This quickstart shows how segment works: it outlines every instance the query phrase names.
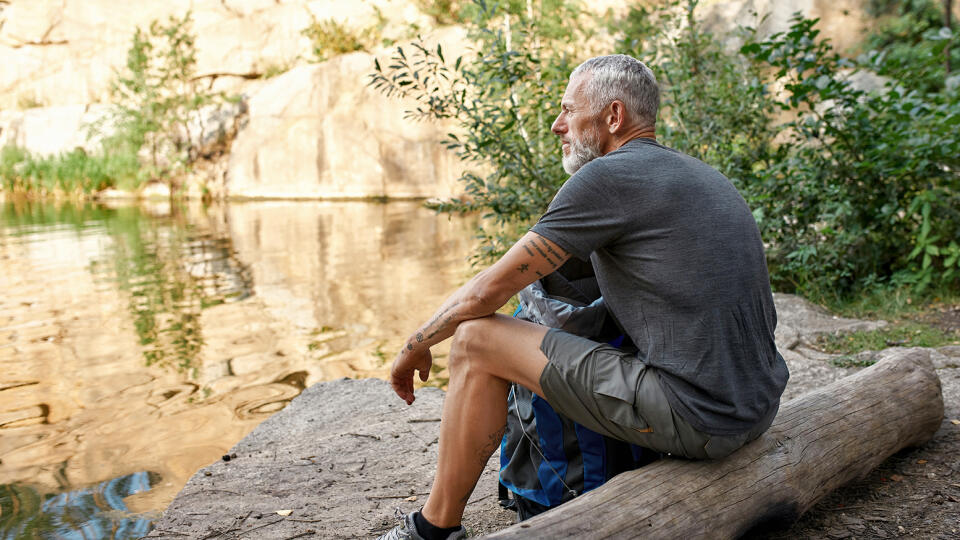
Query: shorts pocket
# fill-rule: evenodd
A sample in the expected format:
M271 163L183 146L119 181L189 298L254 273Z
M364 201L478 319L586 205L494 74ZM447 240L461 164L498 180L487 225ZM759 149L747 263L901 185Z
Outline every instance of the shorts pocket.
M736 451L746 443L748 438L748 434L731 436L711 436L704 446L704 451L709 459L720 459L726 457Z
M621 426L641 432L648 432L652 431L647 423L636 411L635 404L638 383L644 369L644 365L638 361L632 361L621 359L608 359L597 364L593 379L594 396L600 413L607 419Z

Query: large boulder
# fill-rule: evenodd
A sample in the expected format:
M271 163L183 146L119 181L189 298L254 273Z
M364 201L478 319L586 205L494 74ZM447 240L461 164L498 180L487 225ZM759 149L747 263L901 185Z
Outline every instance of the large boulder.
M248 123L239 133L232 147L227 175L227 189L230 196L251 198L378 197L426 197L455 195L462 165L456 156L439 144L447 130L441 123L407 121L403 116L411 104L386 96L366 84L374 64L373 56L359 52L337 57L325 63L296 68L271 80L250 98ZM451 29L438 38L441 43L461 43L465 39L461 30Z

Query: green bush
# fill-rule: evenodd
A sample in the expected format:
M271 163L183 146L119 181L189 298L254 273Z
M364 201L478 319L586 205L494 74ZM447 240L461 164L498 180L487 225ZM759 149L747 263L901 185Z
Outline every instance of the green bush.
M461 2L457 0L416 0L416 4L420 11L432 17L438 24L445 25L455 24L461 22L460 9Z
M868 55L858 64L838 56L826 41L818 40L816 21L795 17L789 30L764 41L747 43L741 51L770 66L786 91L775 103L793 119L781 126L790 140L777 148L776 157L747 190L753 204L763 211L760 227L771 246L768 255L775 279L784 287L811 294L850 294L880 283L911 284L922 290L931 284L954 287L960 279L958 268L960 225L960 149L960 99L955 91L927 92L909 89L899 83L925 67L919 64L901 69L878 91L856 89L849 77L858 70L894 72L881 53Z
M321 20L313 18L311 24L301 31L301 34L311 39L313 46L313 53L316 61L324 61L338 55L352 52L369 50L380 44L382 38L381 33L387 21L380 11L376 9L377 23L371 26L361 29L353 29L332 18Z
M910 71L911 77L899 81L907 88L924 92L942 91L945 87L947 59L955 72L960 66L960 47L949 47L950 33L940 33L945 21L945 3L938 0L870 0L867 11L878 18L864 44L867 50L884 55L884 61L877 68L880 75L896 77L904 71Z
M125 70L118 74L112 85L112 98L116 113L111 123L118 129L104 141L105 148L119 148L123 153L145 154L143 177L169 178L183 171L196 156L191 141L192 131L198 110L203 106L223 100L223 96L208 90L203 82L195 76L196 60L195 35L191 32L192 16L188 11L182 18L171 17L164 23L154 19L147 30L136 28L128 54Z

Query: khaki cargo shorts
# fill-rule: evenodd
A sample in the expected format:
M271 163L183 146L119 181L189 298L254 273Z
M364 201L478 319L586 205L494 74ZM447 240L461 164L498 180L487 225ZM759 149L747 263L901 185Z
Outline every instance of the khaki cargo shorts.
M672 410L660 386L657 369L645 365L632 354L613 347L552 328L545 335L540 347L549 361L539 380L548 403L558 412L596 432L653 450L696 459L715 459L725 457L760 435L770 426L777 412L777 406L754 428L746 433L732 436L710 435L698 431Z

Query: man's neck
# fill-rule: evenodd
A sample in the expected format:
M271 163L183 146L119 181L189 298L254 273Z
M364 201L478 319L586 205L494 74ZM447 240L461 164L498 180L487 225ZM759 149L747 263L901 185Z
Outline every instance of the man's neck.
M623 133L616 136L611 139L607 150L604 154L608 153L621 147L629 141L640 138L646 138L656 140L655 126L645 126L643 127L637 127L627 130Z

